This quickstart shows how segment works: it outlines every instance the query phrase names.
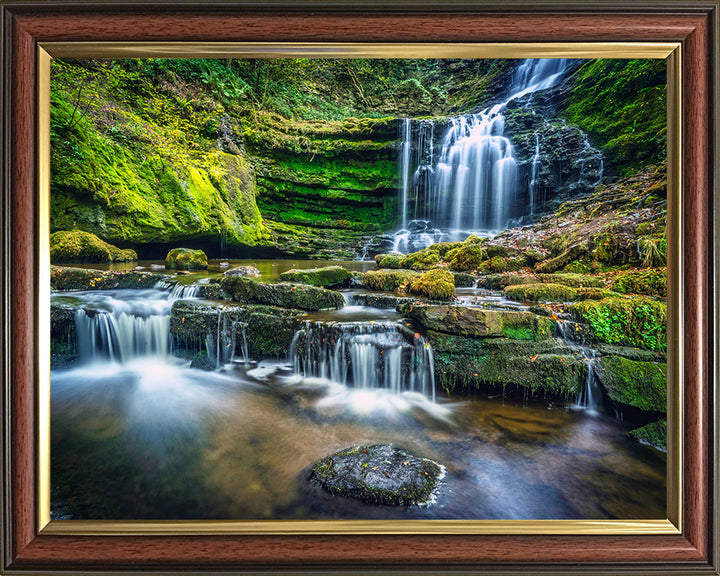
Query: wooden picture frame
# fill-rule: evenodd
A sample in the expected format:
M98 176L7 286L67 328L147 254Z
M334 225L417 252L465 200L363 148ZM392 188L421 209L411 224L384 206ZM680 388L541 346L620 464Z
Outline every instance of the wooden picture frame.
M209 3L27 0L1 3L2 23L2 161L0 165L3 233L2 260L3 474L2 570L6 574L122 571L282 573L588 573L719 574L717 461L718 457L717 370L717 242L718 0L634 2L601 1L590 6L578 2L486 3L479 5L452 0L439 7L429 3L292 2L214 1ZM682 240L677 287L680 305L677 347L683 360L678 366L682 394L675 407L682 423L681 466L677 477L679 515L674 529L654 533L614 530L575 534L553 528L528 534L521 525L485 533L415 533L411 530L382 534L381 530L352 533L284 533L282 529L253 532L229 529L199 532L196 524L179 525L171 532L130 533L122 524L102 535L48 531L39 512L39 456L47 439L40 427L44 370L38 326L45 287L36 277L44 258L37 233L44 208L38 194L47 167L37 151L48 145L42 128L48 114L38 106L38 78L47 64L42 46L52 43L74 44L82 57L84 43L127 42L479 43L556 43L601 42L674 43L681 72L679 96L682 130L675 160L682 166L677 227Z

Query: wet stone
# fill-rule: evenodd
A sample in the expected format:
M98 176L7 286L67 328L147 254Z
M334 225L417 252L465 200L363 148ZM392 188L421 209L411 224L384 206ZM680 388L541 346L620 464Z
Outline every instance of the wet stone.
M418 456L406 450L391 444L352 447L338 452L319 461L311 468L310 481L320 486L331 494L360 500L367 503L379 505L412 506L429 502L440 479L444 476L445 470L443 466L432 460Z

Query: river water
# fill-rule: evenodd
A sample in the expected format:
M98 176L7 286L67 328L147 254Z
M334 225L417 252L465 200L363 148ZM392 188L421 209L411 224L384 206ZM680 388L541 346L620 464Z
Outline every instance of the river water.
M54 518L100 519L414 519L545 519L666 518L666 454L628 440L623 423L611 417L566 405L499 394L448 397L438 389L435 398L417 391L353 386L321 377L317 371L300 370L292 358L248 363L235 362L211 372L194 369L168 352L168 348L149 346L121 356L91 356L72 368L51 372L52 489ZM317 460L351 445L391 442L441 463L448 469L431 505L406 509L375 506L330 496L307 482L307 469ZM308 318L318 322L402 324L396 312L350 305L341 311L319 313ZM168 312L168 291L152 290L144 292L139 315L147 319ZM131 313L138 291L117 291L105 305ZM255 262L268 278L276 277L278 268L315 266L319 263L275 262L268 269ZM348 346L365 346L365 335L347 329ZM73 294L80 300L97 302L98 292ZM413 344L392 342L387 346L411 349ZM145 321L155 329L162 323Z

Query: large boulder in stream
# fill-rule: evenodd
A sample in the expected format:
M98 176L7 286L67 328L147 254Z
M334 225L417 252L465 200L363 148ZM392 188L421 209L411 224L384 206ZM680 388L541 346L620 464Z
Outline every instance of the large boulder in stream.
M445 471L444 467L432 460L418 456L402 448L390 444L352 447L338 452L319 461L311 468L310 481L320 486L331 494L357 499L369 503L379 505L408 506L422 504L430 501L439 481L444 475Z
M287 308L294 308L311 311L327 309L341 309L344 305L344 297L338 292L312 286L284 283L275 284L257 281L244 277L223 277L220 283L223 289L230 294L236 302L251 304L262 304Z
M331 288L332 287L344 287L349 285L352 275L349 271L340 266L327 266L327 267L308 269L294 269L286 271L280 274L280 279L285 282L304 284L314 286Z
M424 328L472 338L503 337L516 339L537 341L549 338L553 335L555 324L551 319L526 311L491 310L453 305L428 305L405 303L399 307L401 313L415 320Z
M185 248L176 248L169 251L165 260L165 265L167 269L188 270L206 269L208 266L208 260L206 255L202 250L198 250Z
M622 409L629 406L645 412L666 413L667 409L667 365L663 362L635 361L621 356L604 356L595 361L596 366L595 375L615 405Z

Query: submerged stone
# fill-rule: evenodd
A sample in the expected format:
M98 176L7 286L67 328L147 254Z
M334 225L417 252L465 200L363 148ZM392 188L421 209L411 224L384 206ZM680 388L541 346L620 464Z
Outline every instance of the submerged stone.
M331 494L351 498L378 505L409 506L427 503L430 499L445 471L444 467L435 461L418 456L402 448L390 444L352 447L338 452L319 461L311 468L310 481L320 486Z
M245 266L239 266L228 270L224 272L224 276L232 276L255 277L260 277L260 272L256 267L247 265Z

